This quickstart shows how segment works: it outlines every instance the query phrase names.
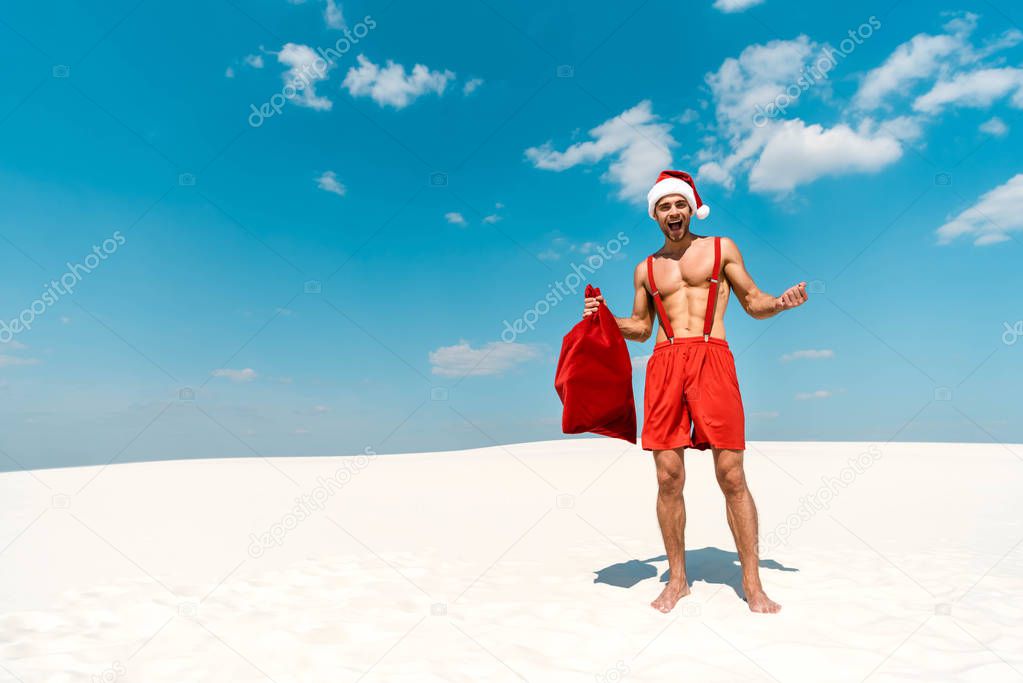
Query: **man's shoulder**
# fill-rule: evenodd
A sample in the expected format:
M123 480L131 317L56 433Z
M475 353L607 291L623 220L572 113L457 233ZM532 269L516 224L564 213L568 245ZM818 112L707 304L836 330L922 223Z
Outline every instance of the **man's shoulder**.
M738 247L733 239L724 235L713 235L702 238L709 244L713 243L711 241L716 238L720 240L720 243L722 254L734 254L738 253Z
M648 257L645 257L637 263L634 269L634 284L637 288L646 286L647 278L647 267L646 263Z
M723 246L726 243L730 243L734 245L734 241L729 237L725 235L719 234L715 234L713 235L704 235L696 237L697 241L704 242L710 244L713 239L720 239Z

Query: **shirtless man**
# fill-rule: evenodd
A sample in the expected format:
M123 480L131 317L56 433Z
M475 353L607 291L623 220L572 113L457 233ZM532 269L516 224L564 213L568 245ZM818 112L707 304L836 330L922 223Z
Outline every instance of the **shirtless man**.
M636 266L634 274L635 298L631 317L615 319L625 339L646 342L653 332L655 310L661 323L646 371L642 448L652 451L658 483L656 511L669 563L669 582L651 605L662 612L669 612L680 599L690 593L685 566L684 449L712 450L717 480L726 500L726 515L740 558L746 602L753 612L776 613L782 608L765 594L759 575L757 511L742 468L745 445L744 414L732 354L725 339L724 316L729 297L729 286L718 286L722 274L748 315L763 320L808 301L804 281L776 297L759 290L746 270L739 249L730 238L695 235L689 229L691 217L706 218L710 209L702 204L691 176L679 171L663 171L648 195L648 211L664 235L664 247ZM603 296L585 299L583 318L594 312L603 300Z

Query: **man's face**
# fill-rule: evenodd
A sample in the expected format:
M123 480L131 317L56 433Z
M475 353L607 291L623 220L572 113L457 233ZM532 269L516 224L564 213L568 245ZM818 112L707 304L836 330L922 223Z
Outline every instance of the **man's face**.
M655 217L664 235L670 240L675 241L680 240L688 233L690 221L692 216L692 210L686 198L679 194L672 194L661 198L655 206Z

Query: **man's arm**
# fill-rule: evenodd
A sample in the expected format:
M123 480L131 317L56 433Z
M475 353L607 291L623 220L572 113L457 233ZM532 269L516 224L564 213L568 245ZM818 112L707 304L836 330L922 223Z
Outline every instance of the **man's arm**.
M808 298L805 288L806 283L802 282L789 288L779 297L761 291L756 285L746 269L739 249L730 238L725 237L721 239L725 278L730 284L744 310L754 319L765 319L806 302Z
M643 342L648 340L653 330L654 314L650 304L649 296L645 288L643 279L644 273L644 263L639 263L634 273L634 302L632 316L625 318L614 317L624 338L629 340ZM597 310L599 303L604 301L603 296L585 298L583 316L584 318Z

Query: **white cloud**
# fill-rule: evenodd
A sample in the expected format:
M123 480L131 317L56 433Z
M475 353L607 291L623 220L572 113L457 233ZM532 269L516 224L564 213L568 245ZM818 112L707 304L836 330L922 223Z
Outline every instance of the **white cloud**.
M264 66L264 60L262 55L258 54L249 54L242 58L241 64L254 69L262 69ZM225 71L225 78L234 78L237 73L234 66L228 66Z
M388 59L384 68L375 64L361 54L357 56L358 66L350 68L342 84L354 97L367 96L373 99L379 106L391 106L397 109L402 109L410 104L421 95L431 93L442 95L449 81L455 78L455 73L449 70L433 71L421 64L415 64L410 73L406 73L405 67Z
M986 121L979 126L980 131L996 137L1001 137L1007 134L1008 130L1008 127L1003 120L996 116Z
M809 349L805 350L800 350L783 355L780 359L784 362L801 359L829 359L834 357L834 352L830 349Z
M731 153L721 159L720 163L716 161L709 161L704 163L699 167L697 176L698 182L708 181L720 184L729 189L733 189L735 182L735 173L742 171L748 171L754 162L755 157L759 154L775 134L783 130L778 122L771 121L762 127L753 129L744 136L739 136L733 139ZM709 154L710 159L721 155Z
M21 351L28 348L26 345L14 339L8 341L0 344L0 368L4 367L25 366L36 365L40 363L39 359L22 357L5 353L7 351Z
M0 354L0 367L24 366L35 365L41 362L37 359L20 357L7 354Z
M699 119L699 113L695 109L687 108L675 120L684 125L694 122Z
M792 40L774 40L767 43L750 45L743 49L738 58L726 58L716 72L707 73L705 79L713 94L719 126L724 134L732 138L748 133L755 125L754 118L760 108L766 107L802 76L820 47L805 35L801 35Z
M584 257L599 253L606 260L624 260L628 258L624 250L613 254L601 250L606 245L594 241L572 242L562 236L556 236L551 239L549 246L536 255L540 259L546 261L560 260L564 256L575 254Z
M500 375L517 365L539 357L539 347L525 344L500 342L491 342L479 348L472 348L469 343L462 341L458 344L440 348L428 354L433 374L450 377Z
M901 117L879 124L870 119L863 119L855 130L843 123L830 128L815 124L807 124L800 119L772 122L750 132L729 155L720 162L708 162L700 166L698 174L700 180L718 183L729 189L735 186L735 172L749 170L749 188L755 192L770 192L783 196L801 185L806 185L820 178L857 173L874 173L897 161L902 155L901 140L915 140L923 134L919 122L909 117Z
M716 71L705 74L705 80L710 88L714 99L717 133L727 146L726 150L715 149L716 138L703 140L705 147L696 153L696 159L703 162L697 172L698 180L719 184L729 189L734 187L736 174L748 170L754 159L779 130L777 121L766 116L768 106L772 104L804 75L821 47L804 34L792 40L778 40L746 46L737 58L727 58Z
M257 378L257 374L252 368L236 369L227 369L225 368L212 371L211 375L215 377L226 378L233 382L249 382Z
M645 354L647 355L633 356L631 358L633 372L645 372L646 367L649 360L652 356L652 354Z
M746 174L751 191L785 194L822 177L856 173L875 173L902 158L903 146L922 140L928 115L952 104L986 104L1003 95L1013 95L1013 104L1023 109L1023 81L1011 74L1019 69L981 69L969 74L956 72L1023 40L1023 33L1012 29L976 48L970 41L978 16L964 12L946 23L940 35L919 34L897 48L881 66L867 73L854 97L855 108L843 119L829 127L793 116L793 108L800 100L783 105L794 84L801 87L810 73L816 80L823 69L817 56L827 50L805 36L746 46L737 57L725 59L717 70L704 76L713 96L716 124L695 154L698 182L718 184L732 190L738 177ZM916 101L914 111L880 121L865 116L865 112L883 105L896 95L906 98L911 86L939 78L939 84Z
M914 141L920 139L923 135L923 123L920 117L912 116L900 116L881 122L879 126L881 130L905 142ZM865 119L868 126L872 125L873 121L869 118Z
M715 0L713 7L718 10L727 13L741 12L749 8L763 3L764 0Z
M947 244L960 237L973 236L975 246L984 246L1006 241L1010 239L1009 232L1023 230L1023 173L1014 176L1002 185L983 194L977 202L937 229L938 240L939 244Z
M316 405L298 410L293 411L295 414L305 416L319 416L324 415L330 412L330 406L322 405Z
M345 24L340 6L333 0L325 0L324 17L325 22L328 28L336 29L340 30L345 28ZM288 3L294 5L304 5L307 0L287 0Z
M1006 30L1000 37L990 41L981 49L974 53L975 59L984 58L999 51L1012 47L1023 41L1023 32L1017 29L1014 28Z
M539 169L561 171L580 165L592 165L610 157L611 161L607 170L601 179L619 186L618 198L643 202L653 179L660 170L671 166L670 148L678 144L670 135L670 125L662 122L653 114L650 100L643 100L634 107L588 131L593 140L573 144L563 151L554 150L550 140L539 147L528 148L524 155Z
M488 224L494 224L501 220L503 217L496 213L485 216L482 220L482 222ZM495 202L495 209L499 210L503 208L504 204L500 202Z
M976 26L979 15L967 11L956 15L943 26L945 30L951 33L965 35L971 33Z
M853 101L857 107L865 109L878 107L888 95L901 93L909 86L936 73L948 56L963 48L962 37L951 35L938 35L918 34L909 41L898 46L882 65L868 72L862 81Z
M466 221L464 217L461 213L457 212L449 212L445 214L445 218L449 223L462 226L466 225Z
M734 179L731 173L721 164L715 161L709 161L700 165L697 176L701 182L709 182L721 185L730 190L734 188Z
M946 106L952 104L960 106L983 107L989 106L993 101L1007 95L1012 94L1011 104L1017 108L1023 108L1023 69L1009 67L982 69L958 74L950 79L936 83L931 90L917 98L913 104L913 109L930 114L936 113Z
M853 100L855 106L861 109L869 109L881 106L887 100L906 95L920 82L936 78L940 87L933 99L924 99L917 111L933 111L940 105L954 100L941 101L941 97L964 87L984 87L975 79L960 80L968 75L961 70L973 65L1000 51L1014 46L1023 41L1023 33L1016 29L1010 29L977 47L970 41L977 24L978 15L965 13L952 19L944 25L945 33L934 35L921 33L898 46L882 65L870 71L865 75ZM989 75L977 77L982 81L993 78ZM951 82L956 85L942 85Z
M326 0L324 12L324 19L327 26L332 29L341 30L345 28L345 23L341 9L334 0Z
M874 172L902 157L900 143L893 137L880 134L870 134L864 126L858 132L843 123L827 130L818 124L807 125L797 119L780 124L778 132L771 137L749 175L750 188L754 191L784 193L824 176L832 176L858 172Z
M292 101L301 106L325 111L332 109L332 103L328 98L316 95L315 88L316 83L326 79L333 65L322 58L309 46L287 42L277 54L278 62L290 68L282 74L283 83L295 87L297 92Z
M484 83L483 79L479 78L472 78L466 82L463 86L463 94L467 95L473 93L477 88Z
M800 392L795 395L795 400L801 400L824 399L833 395L831 391L821 389L811 392Z
M344 185L337 180L337 174L333 171L325 171L316 179L317 187L322 190L344 197L348 189Z

